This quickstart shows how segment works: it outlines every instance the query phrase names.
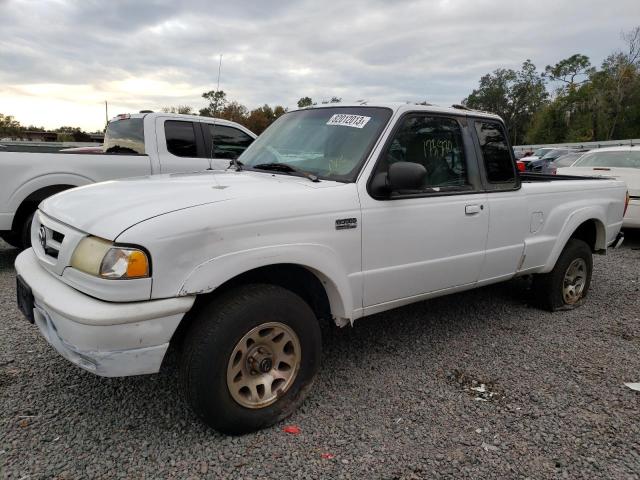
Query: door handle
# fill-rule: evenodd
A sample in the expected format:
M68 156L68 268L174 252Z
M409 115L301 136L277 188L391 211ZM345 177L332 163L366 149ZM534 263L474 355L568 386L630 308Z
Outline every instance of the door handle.
M465 208L465 214L468 215L474 215L480 213L484 206L476 204L472 204L470 205L466 205Z

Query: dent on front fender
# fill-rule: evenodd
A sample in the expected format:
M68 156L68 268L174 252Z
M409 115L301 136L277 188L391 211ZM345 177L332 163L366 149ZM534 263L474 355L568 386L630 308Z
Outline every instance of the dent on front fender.
M353 286L350 282L349 277L335 257L332 250L327 247L316 245L289 245L285 246L268 247L225 255L202 263L191 272L183 283L178 292L179 296L195 295L209 293L238 276L259 268L281 264L297 265L305 268L317 277L325 289L330 305L332 316L337 319L345 319L349 320L353 319L354 305ZM356 281L360 281L359 275Z

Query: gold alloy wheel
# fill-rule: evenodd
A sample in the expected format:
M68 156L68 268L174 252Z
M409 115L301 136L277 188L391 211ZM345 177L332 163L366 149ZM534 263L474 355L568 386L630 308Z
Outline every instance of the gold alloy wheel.
M229 359L227 370L227 384L230 394L237 403L244 407L254 409L263 408L272 404L290 388L296 377L299 369L301 358L301 349L298 337L291 328L281 322L268 322L254 328L244 335L236 345Z
M587 274L587 265L584 259L578 258L573 260L567 269L565 275L563 282L563 297L566 304L575 304L582 296L586 282Z

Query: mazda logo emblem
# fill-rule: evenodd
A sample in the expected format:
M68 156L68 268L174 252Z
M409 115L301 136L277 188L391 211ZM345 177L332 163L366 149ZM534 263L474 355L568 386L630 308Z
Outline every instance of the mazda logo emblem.
M44 226L40 226L38 233L38 236L39 242L43 249L46 249L47 241L47 234L46 229Z

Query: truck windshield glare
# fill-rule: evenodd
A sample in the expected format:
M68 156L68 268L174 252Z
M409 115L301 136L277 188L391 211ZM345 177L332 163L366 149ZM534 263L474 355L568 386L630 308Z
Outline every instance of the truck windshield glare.
M282 116L257 139L243 154L240 159L244 166L249 167L265 164L282 163L325 179L341 181L354 181L362 164L391 116L391 110L378 107L338 107L294 111Z
M124 154L138 154L145 155L143 118L130 118L110 122L105 133L103 152L113 154L121 153Z

